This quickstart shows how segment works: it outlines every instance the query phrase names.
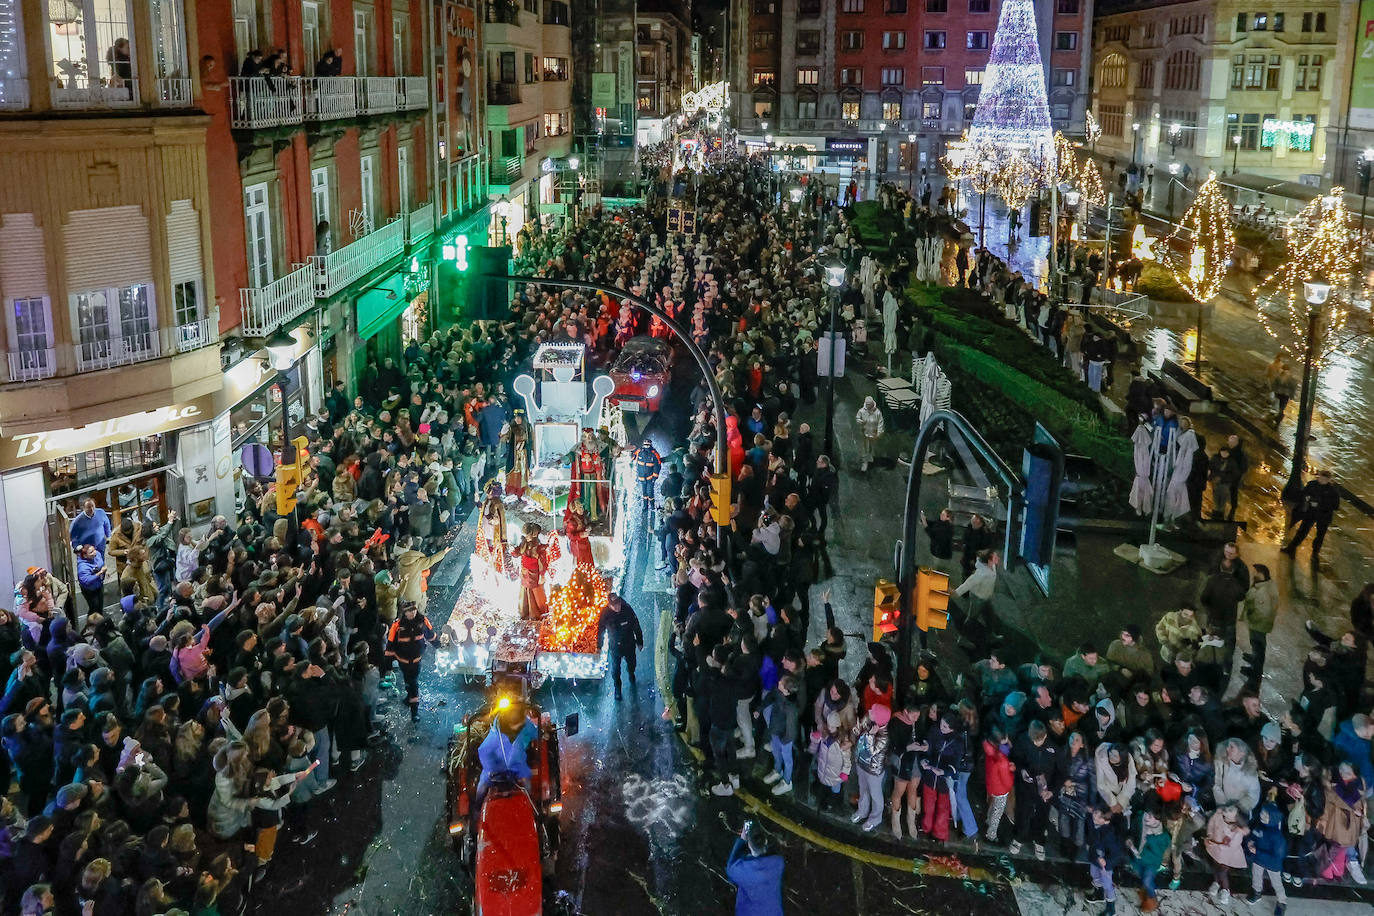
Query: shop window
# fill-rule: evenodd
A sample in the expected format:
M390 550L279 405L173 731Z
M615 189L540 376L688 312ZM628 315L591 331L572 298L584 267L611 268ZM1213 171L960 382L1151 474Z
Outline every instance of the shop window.
M126 514L138 522L146 520L164 521L161 511L165 496L162 474L149 474L171 464L167 437L157 434L49 460L44 467L49 492L54 498L78 493L81 497L63 505L71 516L80 511L79 502L87 496L113 516L112 521L117 526Z

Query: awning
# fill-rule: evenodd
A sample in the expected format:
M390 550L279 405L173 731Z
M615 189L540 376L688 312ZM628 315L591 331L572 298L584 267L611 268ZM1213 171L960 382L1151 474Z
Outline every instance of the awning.
M404 294L405 272L397 271L378 282L361 293L356 300L357 320L357 330L359 338L365 341L374 335L403 312L409 303Z

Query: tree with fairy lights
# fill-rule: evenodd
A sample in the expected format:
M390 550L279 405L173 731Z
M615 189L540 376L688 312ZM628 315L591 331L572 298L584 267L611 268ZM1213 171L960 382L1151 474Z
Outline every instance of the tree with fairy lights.
M1203 313L1205 305L1220 293L1223 281L1230 266L1235 239L1230 203L1222 194L1220 185L1214 171L1203 184L1174 232L1161 248L1167 266L1179 284L1198 304L1198 323L1195 353L1195 370L1201 369Z
M1031 198L1037 194L1042 184L1041 170L1036 162L1032 161L1026 153L1016 151L1003 156L992 174L992 184L995 191L1007 206L1009 211L1020 211Z
M1290 220L1284 231L1286 256L1282 264L1253 290L1261 323L1287 355L1302 360L1303 371L1290 477L1283 490L1283 498L1292 504L1301 493L1317 378L1333 356L1352 357L1374 333L1369 313L1358 307L1352 288L1359 262L1359 245L1344 198L1344 189L1336 186L1327 197L1317 197Z
M1074 144L1061 132L1055 132L1054 137L1054 184L1075 186L1079 184L1080 177Z
M1106 194L1100 174L1100 170L1095 161L1086 159L1078 171L1079 177L1079 189L1084 199L1089 205L1098 206L1105 206L1107 202Z
M1095 151L1096 142L1101 138L1102 131L1100 126L1092 112L1088 110L1085 117L1085 135L1094 153Z

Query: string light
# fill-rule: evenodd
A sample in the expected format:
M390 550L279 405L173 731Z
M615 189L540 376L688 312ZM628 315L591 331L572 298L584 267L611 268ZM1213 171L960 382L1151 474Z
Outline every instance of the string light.
M1055 132L1054 137L1054 146L1056 169L1055 184L1067 184L1073 186L1078 185L1080 177L1073 143L1061 132Z
M1230 265L1235 239L1230 203L1224 196L1215 172L1209 172L1208 179L1203 183L1175 231L1161 249L1177 282L1198 302L1208 302L1218 294Z
M1344 188L1334 187L1327 197L1317 197L1290 220L1284 231L1286 254L1285 262L1252 290L1255 298L1272 306L1281 302L1288 327L1277 326L1268 308L1256 309L1263 327L1288 355L1300 360L1306 356L1310 312L1315 308L1318 314L1312 357L1318 370L1334 352L1350 357L1366 343L1371 332L1370 317L1357 308L1348 292L1359 260L1358 244L1350 229L1350 214L1344 203ZM1322 306L1312 306L1303 295L1303 284L1319 277L1331 284L1331 294Z
M1098 165L1093 160L1089 159L1084 161L1078 171L1079 178L1078 187L1085 201L1094 206L1106 206L1106 195Z
M1004 156L991 177L996 192L1003 200L1011 211L1020 210L1030 198L1036 194L1042 184L1042 172L1027 156L1017 153Z
M1095 145L1102 135L1102 129L1091 111L1087 111L1085 118L1085 133L1087 141L1092 145Z
M543 622L540 643L542 650L557 652L593 653L597 651L597 633L599 617L609 602L610 589L608 580L592 564L578 563L566 585L555 587L549 597L549 612Z

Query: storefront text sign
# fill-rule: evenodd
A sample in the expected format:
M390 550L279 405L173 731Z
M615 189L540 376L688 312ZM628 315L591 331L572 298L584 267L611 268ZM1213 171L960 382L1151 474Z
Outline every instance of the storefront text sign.
M193 401L67 429L21 434L0 439L0 470L6 471L38 464L54 459L123 442L143 436L169 432L210 419L214 414L214 394L207 394Z

